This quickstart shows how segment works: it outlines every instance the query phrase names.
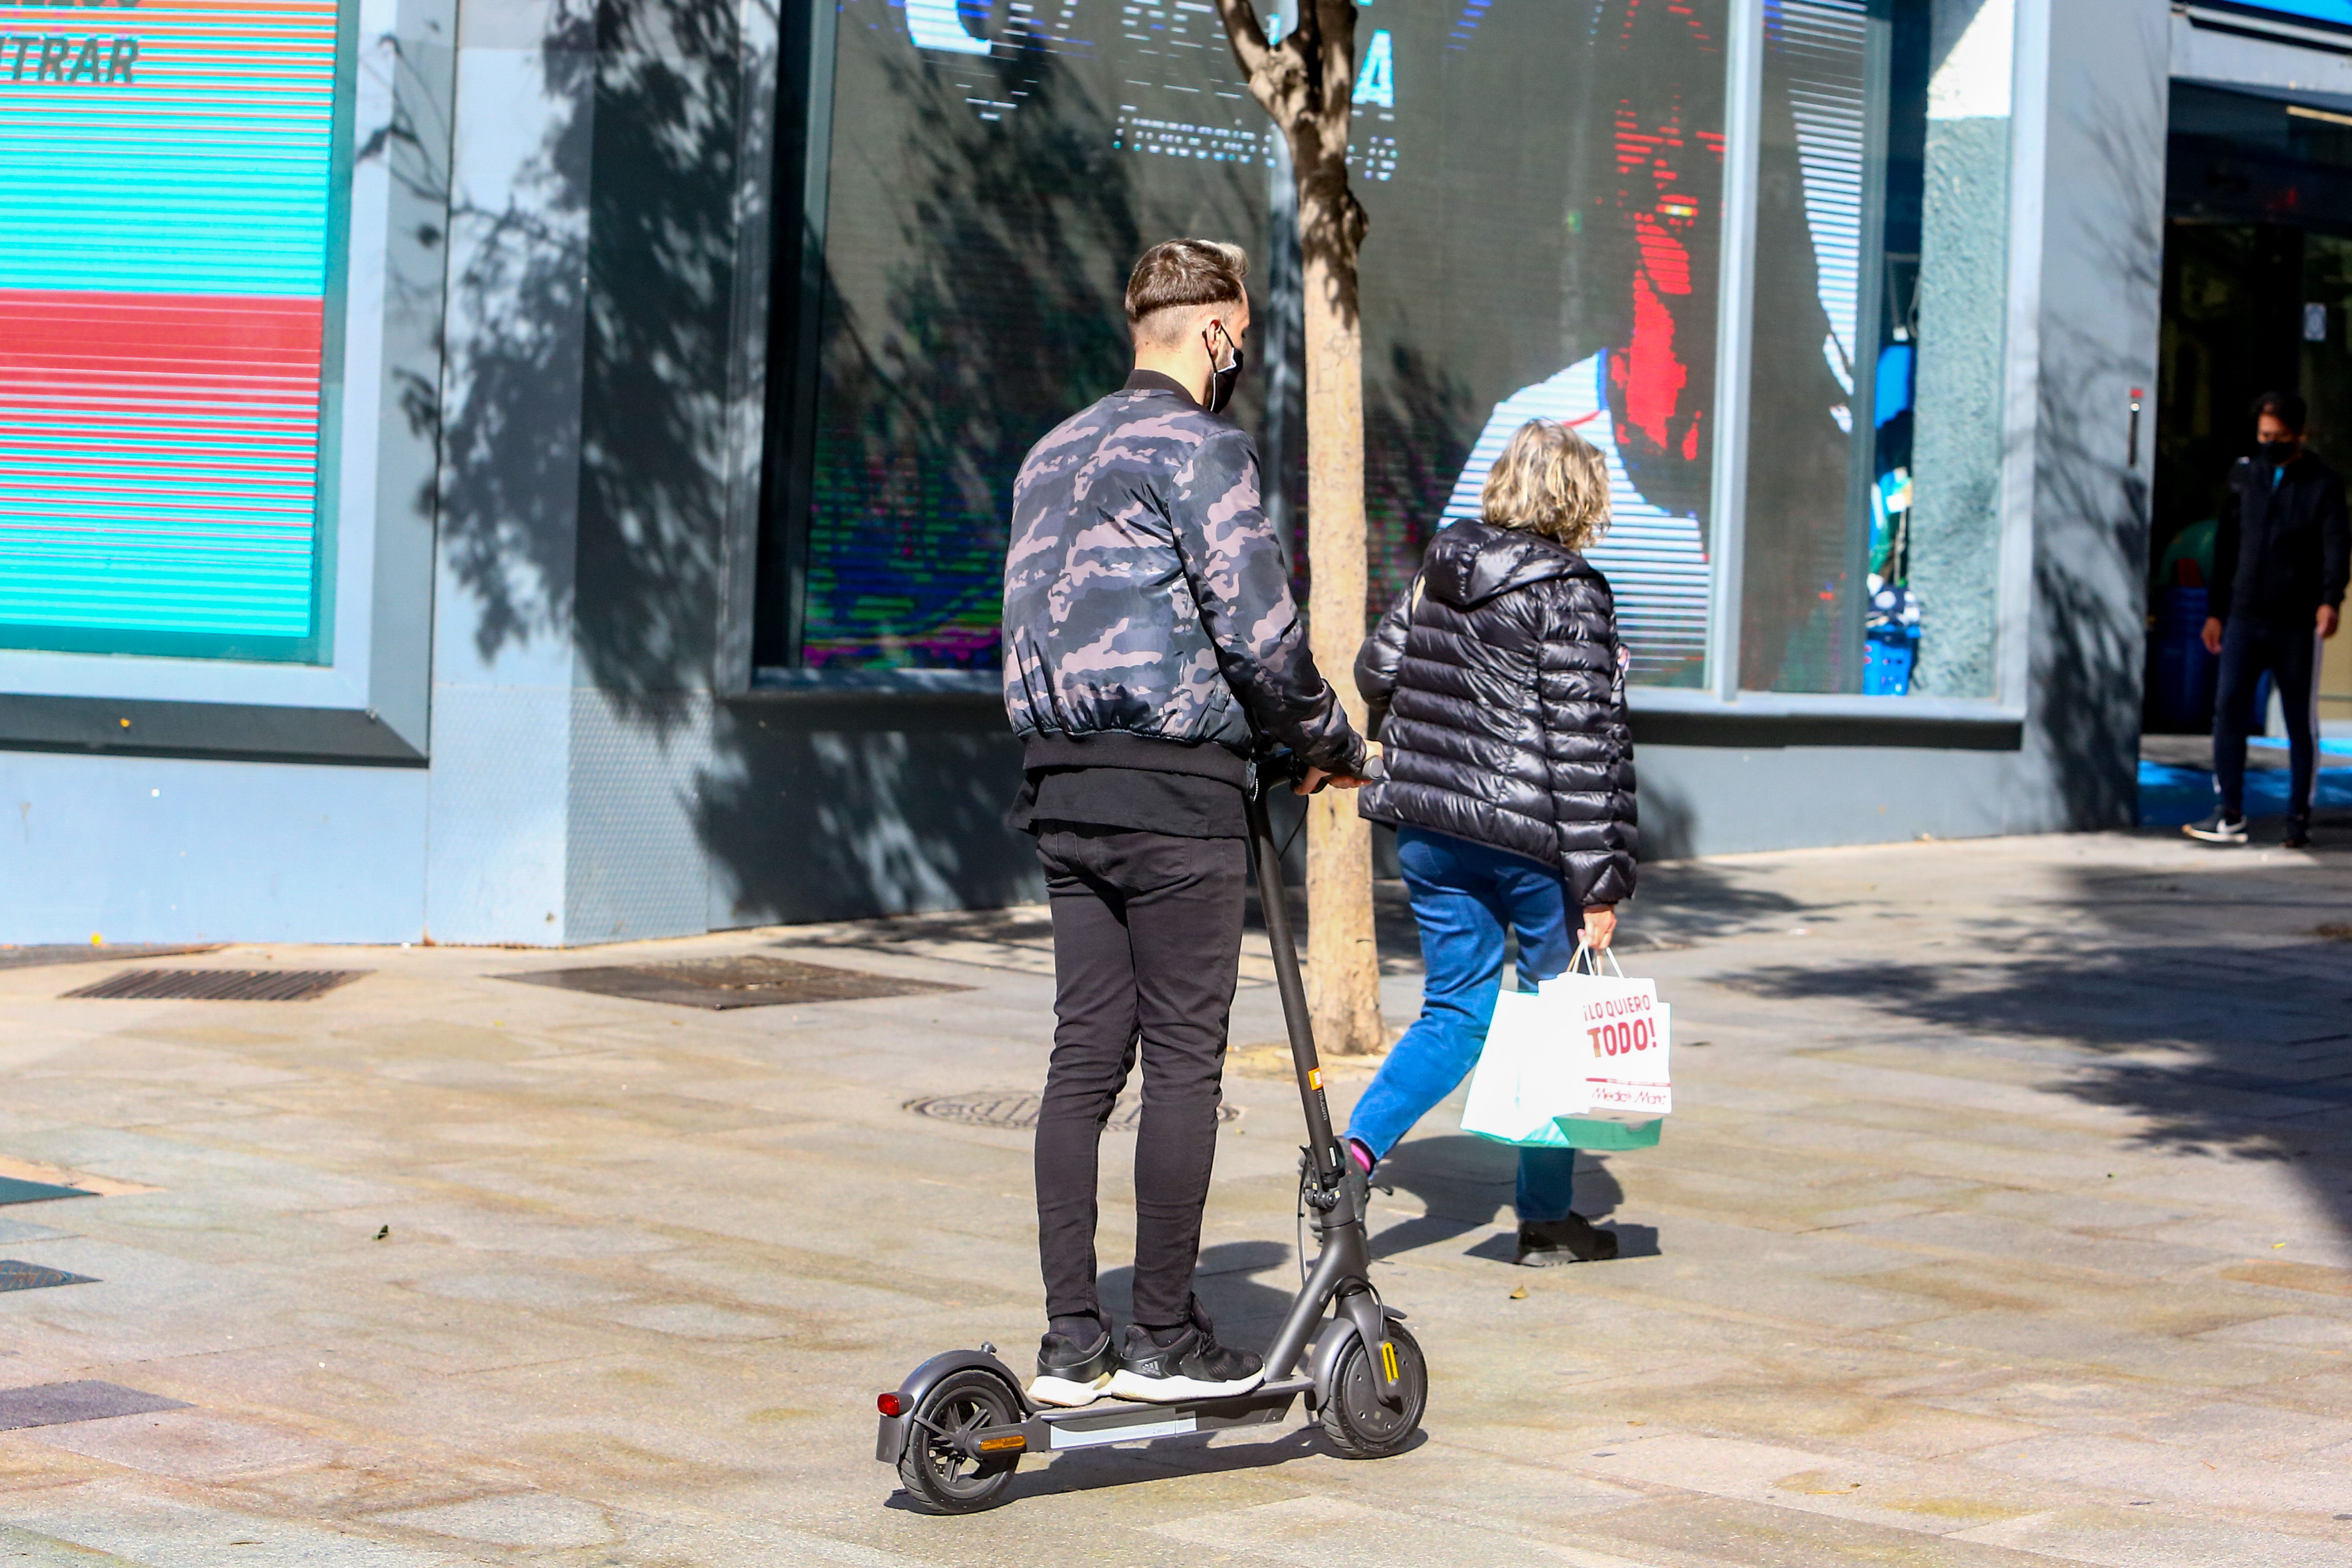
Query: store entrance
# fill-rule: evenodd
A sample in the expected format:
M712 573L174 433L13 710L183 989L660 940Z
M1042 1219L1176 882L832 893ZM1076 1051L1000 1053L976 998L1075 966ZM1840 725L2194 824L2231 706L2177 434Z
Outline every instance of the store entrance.
M2149 735L2200 735L2210 731L2215 669L2200 642L2214 528L2231 462L2253 450L2250 403L2266 389L2296 390L2310 402L2309 446L2337 469L2352 475L2352 102L2305 102L2178 81L2172 87L2150 562L2149 651L2144 724ZM2321 718L2329 730L2352 730L2352 635L2330 642L2321 685Z

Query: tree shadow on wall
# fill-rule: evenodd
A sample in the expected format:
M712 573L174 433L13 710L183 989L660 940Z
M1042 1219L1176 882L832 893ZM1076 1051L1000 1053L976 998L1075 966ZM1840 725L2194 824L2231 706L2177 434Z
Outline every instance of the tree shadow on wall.
M563 434L577 426L581 368L572 350L571 327L585 306L592 121L579 108L594 86L593 22L582 0L562 0L550 14L540 91L548 103L575 107L557 113L541 145L511 176L499 205L478 204L455 178L449 204L453 261L447 306L447 353L443 374L439 534L444 568L476 603L474 642L482 659L568 628L575 585L574 526L577 450Z
M873 701L867 693L796 698L790 714L761 701L724 703L715 718L717 762L699 779L695 810L698 830L724 873L709 915L714 926L824 920L871 915L991 908L1042 899L1043 884L1029 841L1002 821L1021 779L1021 744L1005 729L1001 707L993 696Z
M772 697L715 701L718 612L727 589L727 527L751 457L738 446L739 246L771 225L741 173L775 155L762 136L744 136L746 78L774 64L745 63L737 12L720 0L649 0L557 14L532 90L557 108L488 202L457 192L443 420L442 551L484 661L568 635L580 671L612 707L615 728L589 736L590 760L626 789L649 782L672 795L715 875L708 918L716 925L1011 902L1035 893L1027 846L1000 822L1018 775L1018 756L992 699L949 697L877 703L870 693L788 707ZM939 353L888 348L866 417L897 449L896 464L965 486L993 459L959 456L1033 441L1051 421L978 432L957 417L958 399L994 371L1027 388L1029 371L959 357L947 335L965 280L1026 280L1049 351L1083 363L1098 395L1109 328L1068 348L1075 314L1041 279L1074 274L1060 250L1077 242L1048 224L999 237L963 236L965 268L902 281L904 306ZM1060 186L1064 219L1129 244L1121 188L1080 150L958 132L981 205ZM919 174L930 182L925 222L949 221L951 152L943 146ZM974 490L967 504L996 516L998 499ZM673 869L678 881L698 882L700 865Z
M2144 358L2117 349L2109 333L2062 312L2043 319L2037 403L2042 443L2034 470L2041 496L2035 522L2033 721L2053 758L2068 827L2129 827L2137 821L2137 761L2143 706L2148 490L2154 430L2131 428L2124 393L2153 369ZM2160 70L2151 100L2134 105L2096 99L2076 106L2080 133L2093 149L2096 187L2113 192L2112 209L2095 229L2099 250L2085 272L2121 298L2157 305L2161 299L2163 168L2131 134L2134 122L2163 124L2167 100Z
M1121 290L1125 269L1142 246L1136 204L1113 107L1095 100L1079 76L1033 41L967 62L990 97L1012 107L992 120L976 114L970 90L921 66L885 58L880 67L891 105L906 122L900 233L881 298L828 261L823 314L807 643L811 663L842 655L953 666L992 666L1012 481L1027 450L1054 425L1122 382L1129 361Z
M994 99L1021 105L1000 120L982 120L961 89L936 73L889 60L882 65L890 97L907 120L904 218L873 320L856 303L876 296L828 261L824 290L807 646L812 664L840 657L988 668L993 662L1011 480L1030 446L1055 423L1123 381L1129 360L1120 280L1140 245L1135 204L1112 114L1058 58L1032 46L967 62ZM793 699L789 714L762 700L722 704L715 722L719 763L699 780L697 823L731 884L712 915L720 924L1004 905L1043 896L1029 841L1001 821L1020 782L1020 751L992 694L887 701L848 693ZM1015 358L990 351L989 343L1019 345Z
M569 635L591 678L633 722L664 737L692 717L684 694L709 687L729 479L730 392L738 231L769 217L740 207L740 160L771 155L763 144L739 144L743 61L736 7L723 0L644 0L590 8L575 0L550 21L541 88L548 101L567 105L494 208L455 197L451 221L460 255L451 290L441 516L444 560L476 603L474 643L484 660L541 637Z

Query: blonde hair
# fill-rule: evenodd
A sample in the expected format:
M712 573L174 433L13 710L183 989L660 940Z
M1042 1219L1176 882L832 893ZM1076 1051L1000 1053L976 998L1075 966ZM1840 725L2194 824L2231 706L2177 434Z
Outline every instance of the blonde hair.
M1487 524L1538 533L1569 548L1583 549L1597 542L1609 528L1611 490L1605 461L1599 450L1561 423L1531 419L1516 432L1486 478L1481 514Z

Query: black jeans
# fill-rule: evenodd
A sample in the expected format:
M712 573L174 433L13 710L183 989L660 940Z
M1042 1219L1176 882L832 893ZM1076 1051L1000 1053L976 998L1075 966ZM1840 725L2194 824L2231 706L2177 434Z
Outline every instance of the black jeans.
M2247 737L2263 719L2252 711L2260 676L2266 669L2273 676L2284 712L2290 746L2291 788L2289 814L2295 821L2307 821L2311 810L2315 765L2314 685L2318 641L2314 622L2274 623L2246 613L2227 619L2220 658L2213 728L2213 766L2221 807L2225 816L2242 816Z
M1147 1327L1175 1327L1189 1321L1202 1212L1212 1172L1227 1022L1236 981L1245 891L1245 841L1082 826L1048 826L1037 837L1047 883L1055 936L1057 1029L1034 1141L1041 1255L1049 1317L1100 1313L1095 1245L1098 1145L1103 1127L1140 1051L1143 1110L1135 1158L1137 1231L1133 1296L1135 1321Z

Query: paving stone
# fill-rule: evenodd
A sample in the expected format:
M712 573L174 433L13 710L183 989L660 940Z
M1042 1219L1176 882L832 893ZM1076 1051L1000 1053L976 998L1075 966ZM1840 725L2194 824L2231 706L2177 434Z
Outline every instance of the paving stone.
M477 1499L432 1508L404 1510L371 1516L372 1521L504 1546L539 1548L580 1547L614 1543L620 1535L603 1510L565 1497L533 1492Z

